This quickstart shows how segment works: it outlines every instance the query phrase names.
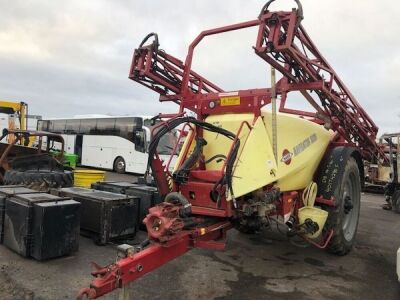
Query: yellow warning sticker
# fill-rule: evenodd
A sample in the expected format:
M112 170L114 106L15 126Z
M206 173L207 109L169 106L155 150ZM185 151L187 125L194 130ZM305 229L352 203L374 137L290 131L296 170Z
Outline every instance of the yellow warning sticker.
M224 97L220 99L221 101L220 105L223 106L229 106L240 105L240 96L232 96L230 97Z

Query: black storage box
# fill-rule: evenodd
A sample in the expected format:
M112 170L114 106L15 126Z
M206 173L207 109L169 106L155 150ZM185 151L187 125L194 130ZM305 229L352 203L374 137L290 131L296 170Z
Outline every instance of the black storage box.
M38 214L38 219L35 219L34 212L34 204L50 202L57 202L56 206L63 206L63 201L72 201L69 199L61 198L53 195L42 193L36 193L32 194L20 194L6 199L5 207L6 209L4 223L4 245L23 256L27 257L31 256L31 250L43 248L47 248L46 242L49 242L33 233L37 229L46 233L52 231L55 224L43 223L50 219L60 222L64 222L58 214L57 218L51 215L51 211L46 212L46 216L41 217ZM79 243L77 238L64 241L65 238L75 234L73 228L66 226L63 233L58 232L57 238L60 242L75 243ZM69 215L65 217L73 224L79 221L79 203L76 204L78 211L74 216ZM69 245L66 250L62 251L56 250L63 253L62 255L69 254L71 249L77 249L77 245ZM49 255L41 257L39 249L39 254L34 255L39 259L44 259L54 257ZM49 246L55 245L53 241Z
M4 234L4 227L5 207L5 199L12 196L19 194L35 193L39 193L40 192L25 187L22 185L8 185L4 186L0 186L0 244L4 243L3 242Z
M138 210L139 198L137 197L101 191L86 189L80 191L75 188L64 188L60 190L60 195L72 198L81 203L81 234L92 237L95 242L102 245L114 240L118 240L132 238L136 235L137 228Z
M7 212L5 213L4 224L4 235L3 242L5 246L25 257L28 257L30 254L30 241L31 217L31 206L28 202L17 199L12 198L10 199L6 199L6 203L5 207Z
M137 179L137 183L140 185L145 185L150 186L157 187L156 183L153 177L152 177L149 179L143 176L142 177L138 177Z
M8 186L0 186L0 194L9 197L20 194L27 194L40 193L40 192L23 186L21 185L12 185Z
M126 190L131 187L137 186L137 184L128 182L110 182L104 181L106 182L101 182L93 183L91 186L92 190L93 189L110 192L114 193L125 194L126 194Z
M131 187L126 190L126 195L131 195L136 196L140 198L139 213L138 224L141 229L145 229L145 225L143 224L143 220L148 213L149 208L155 206L163 201L160 196L157 188L155 187L143 185L136 185Z
M73 200L64 200L62 201L55 201L38 203L34 203L33 208L33 229L30 256L38 260L43 260L68 255L78 251L79 247L80 219L80 203Z
M70 187L68 188L54 188L50 189L50 194L57 196L65 195L67 192L71 194L88 193L90 193L94 191L91 189L79 187Z

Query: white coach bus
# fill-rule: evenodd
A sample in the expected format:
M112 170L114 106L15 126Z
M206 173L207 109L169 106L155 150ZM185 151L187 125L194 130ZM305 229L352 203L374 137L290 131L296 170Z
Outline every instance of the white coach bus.
M140 117L94 117L89 118L56 119L46 120L42 120L38 122L38 130L47 131L60 134L64 137L65 143L65 152L78 155L78 164L82 166L92 167L113 170L119 173L123 173L127 172L140 174L144 174L146 170L148 158L147 149L151 134L151 120ZM175 132L170 132L161 139L158 148L159 155L167 161L169 158L176 141L176 137ZM171 162L170 169L174 167L174 162Z

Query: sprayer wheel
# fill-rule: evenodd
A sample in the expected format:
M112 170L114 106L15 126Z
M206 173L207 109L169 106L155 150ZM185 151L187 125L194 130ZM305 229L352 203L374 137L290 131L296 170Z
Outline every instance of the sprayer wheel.
M325 208L329 214L324 230L334 229L334 233L327 249L330 252L337 255L346 255L352 248L355 238L358 225L360 208L361 188L359 169L357 162L353 157L349 157L344 165L344 168L336 169L334 167L326 173L328 176L340 176L336 186L332 187L332 193L329 195L322 195L328 199L333 196L335 200L335 207L330 207L328 206ZM322 184L321 188L323 189L324 185Z

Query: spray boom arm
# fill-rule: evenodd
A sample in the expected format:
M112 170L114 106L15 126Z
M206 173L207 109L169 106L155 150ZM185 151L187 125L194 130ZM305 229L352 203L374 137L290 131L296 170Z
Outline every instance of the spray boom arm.
M365 158L376 156L386 159L381 149L375 141L378 128L319 51L301 24L303 17L303 11L300 2L296 0L298 8L288 12L271 12L267 9L274 0L270 0L262 9L258 19L205 31L200 34L191 44L184 64L174 57L159 49L158 37L155 33L148 35L135 51L131 68L129 78L149 87L159 93L161 101L174 101L180 105L180 113L186 108L194 111L199 114L210 114L201 105L215 100L223 90L191 69L193 54L196 46L207 36L258 26L258 32L254 50L256 54L281 73L283 77L277 84L277 95L281 96L280 111L315 118L327 128L336 131L343 140L358 147ZM224 108L224 112L242 112L259 110L262 106L271 103L271 89L266 89L239 91L242 97L254 94L239 106L228 111ZM287 94L292 91L299 91L317 112L315 113L285 108ZM143 46L150 36L155 36L154 42L148 45ZM223 108L218 108L211 113L221 113Z

